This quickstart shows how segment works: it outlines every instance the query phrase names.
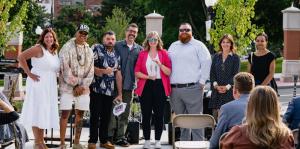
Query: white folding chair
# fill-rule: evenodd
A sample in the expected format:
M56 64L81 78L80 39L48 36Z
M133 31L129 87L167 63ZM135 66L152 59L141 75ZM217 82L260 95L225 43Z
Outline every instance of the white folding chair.
M175 143L175 128L177 127L191 129L198 129L205 128L209 127L212 128L212 134L216 123L214 119L211 115L203 114L178 114L180 115L176 115L173 120L172 135L173 149L205 149L209 148L209 141L176 141Z

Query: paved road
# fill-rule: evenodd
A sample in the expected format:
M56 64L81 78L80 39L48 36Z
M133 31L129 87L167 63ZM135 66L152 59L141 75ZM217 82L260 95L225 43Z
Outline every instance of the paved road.
M281 104L282 114L284 114L284 112L286 109L288 105L289 101L291 101L292 98L294 93L294 88L291 87L289 88L280 89L278 90L280 95L279 99ZM300 88L297 88L296 91L297 96L300 96Z

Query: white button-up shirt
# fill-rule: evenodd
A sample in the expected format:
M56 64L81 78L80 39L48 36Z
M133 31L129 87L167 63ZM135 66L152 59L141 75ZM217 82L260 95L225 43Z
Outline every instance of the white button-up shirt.
M178 41L172 43L168 50L169 56L172 62L172 73L170 78L171 82L171 84L176 84L195 83L199 82L201 84L205 84L206 80L210 79L209 78L211 63L211 56L206 46L200 41L193 38L188 43L184 44L182 42Z

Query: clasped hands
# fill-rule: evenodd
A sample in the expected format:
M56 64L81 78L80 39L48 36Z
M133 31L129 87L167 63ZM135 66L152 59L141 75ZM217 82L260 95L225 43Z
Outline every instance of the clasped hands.
M81 96L83 93L85 89L83 86L77 85L73 88L73 96L76 97Z
M226 93L227 91L227 90L226 86L215 86L215 88L218 92L219 93Z

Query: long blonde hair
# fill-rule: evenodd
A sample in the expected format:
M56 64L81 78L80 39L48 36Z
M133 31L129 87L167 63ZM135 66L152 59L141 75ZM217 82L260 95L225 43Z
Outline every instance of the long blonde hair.
M248 136L252 143L253 143L264 148L270 148L268 149L278 148L280 144L283 140L287 139L290 134L290 130L287 127L282 121L280 114L280 108L279 103L276 92L272 88L268 86L257 86L251 91L248 104L246 115L246 124L247 132Z

